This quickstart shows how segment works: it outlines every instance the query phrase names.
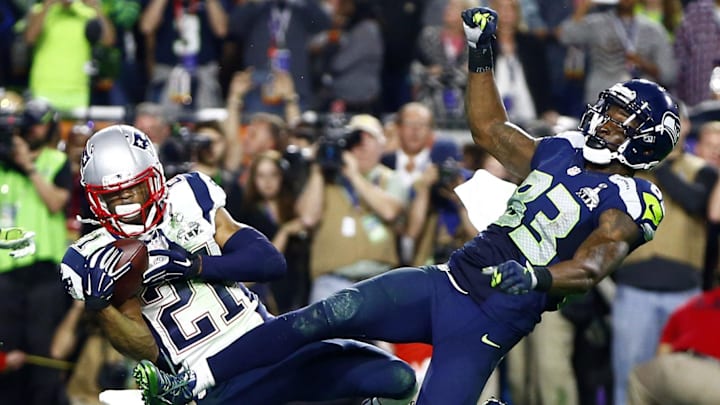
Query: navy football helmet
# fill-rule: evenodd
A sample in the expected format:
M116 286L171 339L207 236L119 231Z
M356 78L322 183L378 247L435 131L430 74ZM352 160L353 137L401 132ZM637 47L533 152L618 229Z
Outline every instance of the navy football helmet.
M616 84L600 93L597 103L587 108L581 120L579 129L583 132L586 138L583 154L586 160L598 164L608 164L613 160L617 160L626 166L636 170L646 170L655 166L670 153L678 141L680 129L678 107L664 88L651 81L640 79L635 79ZM611 120L625 131L626 138L614 151L608 148L608 142L597 133L598 129ZM608 114L608 110L611 105L616 105L628 114L628 118L622 122L612 119Z

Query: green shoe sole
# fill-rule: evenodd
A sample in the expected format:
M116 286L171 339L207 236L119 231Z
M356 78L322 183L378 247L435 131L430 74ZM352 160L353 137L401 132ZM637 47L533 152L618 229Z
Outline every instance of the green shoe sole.
M133 372L133 376L139 389L141 390L143 402L147 405L163 405L164 403L157 399L158 391L158 375L156 366L151 362L147 360L142 360L135 368Z

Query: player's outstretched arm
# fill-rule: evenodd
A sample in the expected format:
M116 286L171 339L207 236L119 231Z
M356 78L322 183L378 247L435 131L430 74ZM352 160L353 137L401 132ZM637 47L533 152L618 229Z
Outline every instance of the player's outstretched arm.
M558 263L549 267L552 278L551 292L566 293L581 293L586 292L617 268L640 236L637 224L624 212L614 209L606 210L600 217L599 225L580 246L572 259Z
M252 227L236 222L224 208L218 208L215 217L215 239L222 250L222 255L192 254L174 242L169 241L169 249L158 249L149 251L150 267L143 274L143 286L154 285L171 280L199 278L210 281L261 282L270 281L283 276L287 268L284 256L264 235Z
M489 152L513 174L522 178L526 177L530 171L530 162L536 148L537 141L520 128L508 121L508 117L496 86L492 69L493 59L491 44L494 38L497 21L497 14L489 8L481 7L465 10L462 14L463 24L469 48L469 73L466 95L466 112L474 142Z
M580 246L572 259L560 262L549 267L533 266L528 263L524 265L514 260L509 260L498 265L486 267L481 271L491 276L491 286L510 294L525 294L532 290L547 291L564 295L587 292L615 269L627 255L640 234L637 224L625 213L619 210L611 209L601 215L599 225Z

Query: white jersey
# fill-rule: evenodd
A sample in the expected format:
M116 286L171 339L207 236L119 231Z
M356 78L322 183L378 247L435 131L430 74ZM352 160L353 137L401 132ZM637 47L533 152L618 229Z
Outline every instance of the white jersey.
M194 368L205 364L205 359L219 352L248 331L263 323L268 316L262 303L240 283L224 283L182 280L171 284L166 282L158 286L146 288L140 294L143 315L155 338L158 345L174 364L182 364ZM173 177L168 183L168 208L163 221L153 230L137 238L147 243L148 249L168 249L168 238L190 252L211 255L221 255L220 249L214 239L216 210L225 205L225 192L207 176L194 172ZM85 273L84 266L85 258L117 238L103 228L90 233L71 245L61 264L63 282L67 290L75 299L82 300L82 278Z

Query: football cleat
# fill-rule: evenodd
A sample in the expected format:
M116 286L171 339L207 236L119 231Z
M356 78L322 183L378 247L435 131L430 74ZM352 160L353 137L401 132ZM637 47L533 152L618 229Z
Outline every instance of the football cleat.
M143 402L147 405L184 405L190 403L193 399L192 389L195 387L196 381L194 372L187 370L174 375L165 372L161 370L154 364L147 360L142 360L134 369L133 376L139 389L141 390Z

